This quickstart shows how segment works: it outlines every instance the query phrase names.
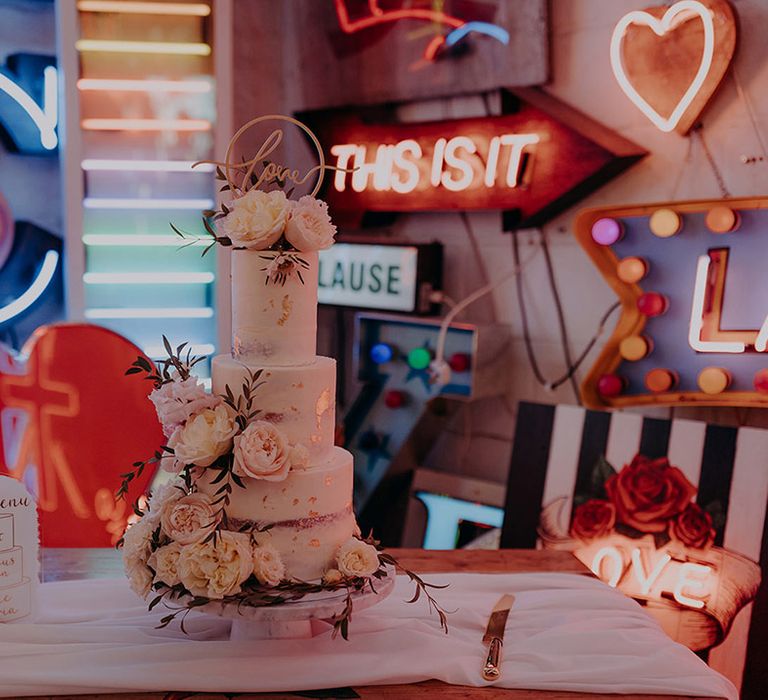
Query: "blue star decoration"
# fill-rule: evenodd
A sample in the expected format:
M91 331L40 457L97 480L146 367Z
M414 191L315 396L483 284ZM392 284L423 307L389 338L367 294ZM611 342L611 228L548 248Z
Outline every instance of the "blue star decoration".
M377 461L380 459L392 460L392 456L388 449L388 445L391 436L388 434L377 434L371 427L360 436L358 443L358 448L368 456L367 470L371 472L375 469Z
M584 210L576 217L574 234L594 265L620 299L621 315L612 334L580 387L584 404L592 408L619 408L642 405L768 406L768 277L764 273L765 232L768 227L768 197L755 197L603 207Z

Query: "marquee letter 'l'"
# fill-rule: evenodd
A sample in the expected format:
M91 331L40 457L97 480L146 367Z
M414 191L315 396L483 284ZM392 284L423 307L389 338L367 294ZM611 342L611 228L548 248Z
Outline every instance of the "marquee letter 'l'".
M721 326L729 252L728 248L709 249L708 254L698 257L689 329L689 344L695 351L705 353L744 353L750 344L759 352L764 352L768 343L768 316L764 321L759 332L754 330L722 330Z

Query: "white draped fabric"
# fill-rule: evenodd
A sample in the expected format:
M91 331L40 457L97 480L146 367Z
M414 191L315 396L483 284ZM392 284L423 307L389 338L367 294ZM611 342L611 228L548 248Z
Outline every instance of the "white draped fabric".
M430 582L451 584L434 594L449 612L450 633L445 636L423 600L406 605L414 589L404 576L398 577L394 593L380 604L353 617L348 642L325 633L308 640L228 641L230 621L193 612L186 620L187 636L175 625L157 630L158 620L168 612L161 605L150 613L122 580L93 580L44 584L40 588L40 614L34 624L0 624L0 696L146 691L244 692L302 690L361 685L408 683L434 678L453 684L484 686L480 673L486 650L481 640L491 608L502 593L512 592L517 598L507 624L500 687L609 693L650 693L738 699L734 687L688 650L670 640L639 605L596 580L573 574L434 574L426 577Z

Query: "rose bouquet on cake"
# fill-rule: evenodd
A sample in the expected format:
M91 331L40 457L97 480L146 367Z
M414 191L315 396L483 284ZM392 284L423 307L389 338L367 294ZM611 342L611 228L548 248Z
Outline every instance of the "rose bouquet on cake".
M293 470L305 468L308 456L305 446L291 443L277 425L263 417L257 404L262 372L250 372L237 397L228 386L223 396L210 395L191 371L202 360L184 352L185 344L173 349L164 337L168 358L157 365L140 356L126 374L142 374L155 385L150 396L168 441L150 459L132 464L115 496L124 498L131 482L147 468L158 466L170 476L145 501L134 504L135 519L121 539L125 569L132 590L144 599L151 598L150 610L162 602L173 610L161 620L161 627L190 612L213 602L235 606L269 606L298 600L309 594L339 591L347 593L344 608L332 621L336 630L346 639L353 606L353 593L368 590L376 592L376 584L389 575L388 569L400 565L371 537L363 538L359 531L340 546L321 580L303 581L288 576L279 551L267 542L270 526L254 522L241 522L227 515L233 489L245 488L247 480L284 481ZM427 590L438 587L401 568L417 586L417 597L423 593L445 629L447 616Z

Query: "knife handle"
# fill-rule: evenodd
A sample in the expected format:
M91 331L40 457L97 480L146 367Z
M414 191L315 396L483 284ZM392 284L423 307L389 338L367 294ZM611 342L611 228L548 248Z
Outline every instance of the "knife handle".
M487 656L482 673L483 679L491 681L496 680L501 677L500 664L500 660L502 645L502 640L497 637L493 637L490 643Z

